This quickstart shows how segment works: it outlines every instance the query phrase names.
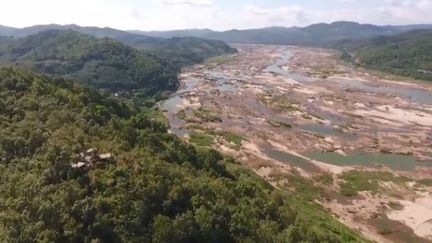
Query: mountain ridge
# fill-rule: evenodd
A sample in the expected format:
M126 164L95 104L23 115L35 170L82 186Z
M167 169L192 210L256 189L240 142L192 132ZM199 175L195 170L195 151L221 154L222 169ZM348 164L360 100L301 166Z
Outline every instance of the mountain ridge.
M314 24L304 27L288 27L278 26L238 30L234 29L223 31L215 31L204 29L183 30L161 31L139 31L140 34L156 37L169 38L176 36L182 37L187 36L192 36L211 39L221 40L230 43L279 44L300 44L309 45L328 46L334 41L345 39L366 39L381 35L391 35L415 29L432 29L432 25L425 24L421 25L394 26L388 25L384 26L369 24L364 24L348 21L339 21L331 23L320 23Z
M61 29L52 29L52 26L37 26L26 33L37 33L23 37L10 37L0 36L0 61L4 63L13 63L31 68L32 70L79 80L97 87L112 90L132 90L139 89L154 94L160 91L173 91L177 86L177 74L182 67L195 64L203 61L208 58L219 55L235 53L237 51L221 41L209 40L193 37L165 39L141 36L108 28L102 29L97 28L93 29L80 27L75 25L61 26ZM78 31L69 28L79 29Z
M89 35L98 38L112 38L134 48L140 49L150 54L156 55L161 54L166 57L166 51L170 51L176 54L180 58L176 58L177 63L173 64L179 68L185 65L195 64L215 55L220 55L230 53L235 53L235 49L231 48L217 40L210 40L197 37L184 37L184 39L178 38L171 40L173 38L167 38L153 37L140 34L131 33L126 31L119 30L108 27L101 28L97 27L84 27L73 24L65 25L52 24L50 25L37 25L20 29L6 26L0 26L0 36L6 36L16 38L23 38L40 33L41 32L52 30L71 30ZM197 43L201 48L196 48L192 46L185 48L184 44L190 42ZM216 45L219 51L212 49ZM165 46L164 51L159 47Z
M406 76L418 79L428 80L432 80L432 50L432 30L426 29L421 29L417 30L413 30L390 36L380 36L364 41L350 41L338 43L337 48L346 54L344 56L358 65L399 75Z
M165 61L153 55L141 52L110 38L96 38L83 33L70 30L49 30L18 39L11 43L0 44L0 60L4 63L12 63L27 67L40 72L55 75L59 75L66 78L76 79L99 88L114 90L146 89L153 94L158 90L175 90L177 81L175 68L170 69Z
M119 30L108 27L84 27L72 24L68 25L59 25L55 24L47 25L38 25L22 28L16 28L4 26L0 26L0 35L19 37L24 37L44 30L55 29L65 30L70 29L88 34L98 38L109 37L135 47L143 46L143 44L158 43L166 39L177 37L182 38L189 37L202 38L212 40L217 40L229 43L272 44L304 45L309 46L329 47L336 42L347 39L358 40L371 38L383 35L392 35L416 29L432 29L432 25L425 24L411 25L381 25L365 24L349 21L338 21L330 23L318 23L303 27L288 27L278 26L248 29L235 29L223 31L216 31L209 29L193 29L162 31L147 31L133 30L129 31Z

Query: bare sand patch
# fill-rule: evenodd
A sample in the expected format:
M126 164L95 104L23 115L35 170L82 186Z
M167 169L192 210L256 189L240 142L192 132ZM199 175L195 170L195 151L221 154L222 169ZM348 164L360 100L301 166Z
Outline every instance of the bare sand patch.
M305 87L300 87L298 88L294 88L293 90L297 92L309 95L314 95L319 93L320 92L311 88Z
M272 167L262 167L259 169L254 171L260 176L266 178L270 177L270 176L274 170L274 168Z
M248 84L245 86L250 89L252 93L257 95L258 94L264 94L265 92L264 88L260 85Z
M381 123L383 118L385 120L391 120L388 122L396 121L402 124L411 125L432 126L432 114L427 113L425 112L409 110L398 108L388 105L384 106L378 106L372 110L368 110L360 109L355 111L355 114L374 119L378 118Z
M420 198L413 201L401 200L397 201L404 207L402 210L394 210L388 213L388 217L393 220L401 222L409 227L413 229L415 234L421 237L432 240L432 195L427 197Z
M387 202L386 199L377 197L369 192L358 192L361 198L352 200L350 204L342 204L336 200L333 200L329 202L324 202L323 205L330 209L331 212L338 216L339 221L340 221L354 229L356 229L361 232L371 240L378 242L392 242L376 232L375 227L365 222L369 219L373 218L375 214L379 211L383 203Z

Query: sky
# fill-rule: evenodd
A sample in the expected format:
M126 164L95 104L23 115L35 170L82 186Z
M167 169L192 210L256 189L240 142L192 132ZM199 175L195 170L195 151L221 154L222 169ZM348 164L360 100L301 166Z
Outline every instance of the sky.
M126 30L163 30L201 28L208 28L216 30L241 29L275 26L306 26L314 23L344 20L383 25L428 24L432 24L432 0L75 0L71 1L61 0L0 0L0 25L23 27L41 24L76 24L84 26L90 26L109 27Z

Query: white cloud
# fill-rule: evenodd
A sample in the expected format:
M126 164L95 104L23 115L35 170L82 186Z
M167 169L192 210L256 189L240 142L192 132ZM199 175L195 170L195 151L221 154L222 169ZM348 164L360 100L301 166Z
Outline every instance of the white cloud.
M213 2L210 0L161 0L163 4L170 5L185 5L195 7L213 7L215 6Z
M72 1L50 0L40 0L36 1L26 0L0 0L0 24L21 27L39 24L48 24L52 23L65 24L69 24L73 23L81 25L110 26L118 28L123 28L133 24L130 15L129 6L118 1L114 0L76 0Z
M373 15L374 19L371 20L379 23L380 22L388 24L405 24L428 23L432 23L432 0L387 0L387 4L384 5L378 8Z
M356 21L358 22L385 25L389 24L394 25L432 23L432 0L388 0L371 5L360 5L356 6L355 3L361 1L351 0L328 0L333 1L346 2L338 8L318 9L305 8L301 6L291 5L287 5L284 7L273 8L247 7L256 16L250 16L250 18L256 18L255 22L259 22L264 25L282 25L287 26L298 25L302 26L320 22L330 22L342 20Z
M234 0L76 0L72 1L54 0L0 0L0 24L20 27L38 24L46 24L53 23L66 24L75 23L81 25L109 26L122 29L141 29L145 30L156 29L211 28L219 30L253 28L271 26L303 26L319 22L330 22L340 20L347 20L377 24L398 24L432 23L432 0L383 0L379 1L365 0L316 0L316 4L310 4L306 5L298 1L296 6L281 0L277 3L262 5L257 1L253 4L227 3Z
M246 25L242 27L250 28L256 26L282 26L303 25L304 23L309 21L308 18L309 13L304 9L298 6L294 5L290 5L284 6L277 8L262 8L255 5L247 5L241 13L241 17Z

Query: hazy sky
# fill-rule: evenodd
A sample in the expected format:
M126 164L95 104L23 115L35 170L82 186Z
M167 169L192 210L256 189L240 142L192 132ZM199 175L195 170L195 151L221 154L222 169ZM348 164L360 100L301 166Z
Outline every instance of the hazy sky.
M432 0L75 0L71 1L61 0L0 0L0 24L17 27L51 23L66 24L73 23L88 26L107 26L122 29L160 30L191 28L209 28L220 30L236 28L240 29L271 26L302 26L319 22L330 22L338 20L350 20L364 23L383 24L399 24L432 23Z

